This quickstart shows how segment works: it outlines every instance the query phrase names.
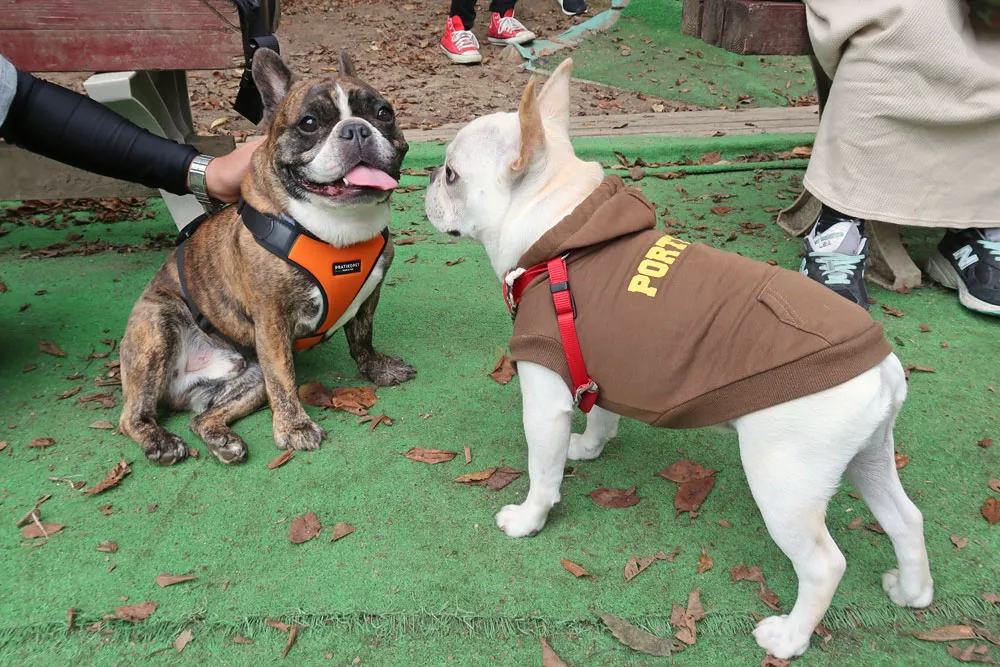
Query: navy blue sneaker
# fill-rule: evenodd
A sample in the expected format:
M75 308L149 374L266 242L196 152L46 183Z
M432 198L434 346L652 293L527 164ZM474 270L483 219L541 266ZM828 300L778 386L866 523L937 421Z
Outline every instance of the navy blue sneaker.
M862 232L863 221L845 216L825 208L817 224L804 241L804 255L800 272L860 306L867 311L870 307L865 282L867 251L867 241ZM832 215L837 221L830 220ZM834 222L828 225L820 224Z
M989 315L1000 315L1000 233L995 230L966 229L947 231L928 261L927 273L934 280L946 287L958 290L960 301L966 308Z

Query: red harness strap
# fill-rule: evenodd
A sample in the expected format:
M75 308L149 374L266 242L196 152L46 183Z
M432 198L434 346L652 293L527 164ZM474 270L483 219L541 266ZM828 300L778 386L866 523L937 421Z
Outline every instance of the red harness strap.
M509 287L505 279L503 287L505 299L512 316L516 314L516 309L524 290L537 276L547 272L549 277L549 284L556 313L558 327L571 377L574 385L574 401L584 413L588 413L596 402L599 390L597 383L588 375L575 325L576 312L575 303L569 286L567 266L564 257L558 257L528 269L514 280Z

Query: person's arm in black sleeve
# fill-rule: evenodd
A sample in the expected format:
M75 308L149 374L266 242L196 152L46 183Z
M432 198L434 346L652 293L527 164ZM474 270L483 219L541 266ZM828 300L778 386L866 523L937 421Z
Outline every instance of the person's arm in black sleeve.
M24 72L17 71L16 91L0 127L0 138L30 151L75 167L102 175L133 182L181 195L188 193L188 170L191 162L199 153L196 148L159 137L141 128L104 106L78 93L44 81Z

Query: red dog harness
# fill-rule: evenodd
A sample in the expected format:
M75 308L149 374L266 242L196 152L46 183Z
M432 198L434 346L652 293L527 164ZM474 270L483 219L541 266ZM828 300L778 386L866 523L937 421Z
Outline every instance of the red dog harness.
M589 413L598 398L599 387L587 372L575 325L576 307L568 281L568 272L564 255L533 266L511 280L505 279L503 285L504 297L512 317L516 317L517 306L526 287L537 277L544 273L548 273L550 289L556 313L558 326L566 359L574 386L574 403L585 413Z
M294 340L293 349L297 351L311 348L323 341L328 331L347 310L357 296L381 257L388 242L388 228L372 239L343 248L337 247L318 239L286 215L272 216L261 213L241 200L238 206L238 213L258 244L299 270L319 289L322 299L320 323L312 333ZM244 355L253 354L253 348L236 343L215 328L195 304L187 289L183 269L184 244L203 219L191 223L182 231L177 254L177 267L184 298L197 324L205 333L219 336Z

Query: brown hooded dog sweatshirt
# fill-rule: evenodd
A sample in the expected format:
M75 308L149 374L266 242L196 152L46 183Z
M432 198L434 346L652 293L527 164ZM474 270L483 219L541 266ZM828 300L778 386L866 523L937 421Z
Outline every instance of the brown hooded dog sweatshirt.
M525 252L517 266L525 269L567 253L569 283L577 309L576 325L586 369L599 386L598 407L660 427L693 428L722 423L750 413L839 385L876 366L892 352L881 327L861 308L803 275L697 243L687 243L657 230L654 205L616 176L610 176L583 202ZM533 361L560 374L572 392L573 384L560 339L547 273L529 283L518 305L509 347L515 361Z

